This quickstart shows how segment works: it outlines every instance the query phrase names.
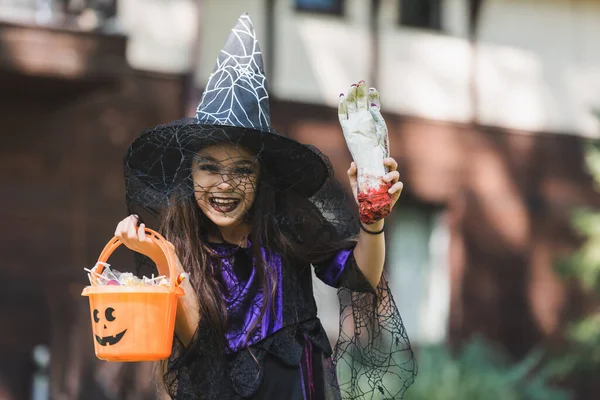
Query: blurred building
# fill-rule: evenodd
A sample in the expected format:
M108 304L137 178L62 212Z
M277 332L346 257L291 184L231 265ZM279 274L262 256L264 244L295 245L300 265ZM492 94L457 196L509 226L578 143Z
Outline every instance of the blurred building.
M128 60L128 36L119 26L117 4L113 1L0 0L0 113L1 129L0 162L2 238L0 272L5 282L0 293L0 325L5 329L0 336L0 398L8 400L35 399L108 399L128 392L155 395L153 384L148 378L152 372L131 366L97 362L93 354L88 305L80 294L86 278L83 268L94 264L102 248L114 232L115 222L126 215L123 193L122 157L130 141L148 126L180 117L184 109L186 79L182 73L162 73L132 68ZM143 372L143 379L136 384L136 374Z
M232 24L242 12L249 12L262 45L270 87L273 127L302 142L315 144L330 157L343 184L350 157L336 119L337 95L362 78L380 91L393 155L399 162L405 193L387 223L388 257L387 272L411 339L416 345L448 341L455 344L477 332L483 332L519 357L536 343L554 344L566 320L582 306L577 292L561 283L553 272L552 261L575 244L568 225L569 210L578 205L600 205L582 165L582 143L600 132L591 110L600 106L600 52L595 43L600 34L600 4L594 1L452 0L78 0L0 0L0 119L3 123L1 154L3 240L0 270L10 284L1 292L0 321L11 328L0 336L0 387L10 399L27 398L39 373L32 354L37 344L50 348L49 380L54 399L152 398L154 391L147 385L151 367L100 363L94 359L85 299L78 297L86 278L82 268L92 264L124 212L121 158L128 143L144 128L191 114ZM337 316L332 291L319 285L316 290L323 316ZM326 325L334 338L336 323Z
M574 206L599 202L582 167L581 142L600 133L593 109L600 106L600 54L595 43L600 34L600 4L590 1L550 1L546 2L429 0L292 0L219 1L203 1L199 61L195 75L200 87L206 82L223 40L236 14L247 10L253 19L266 56L275 127L296 139L315 144L330 156L343 183L350 160L336 117L337 95L362 78L379 89L389 129L393 156L398 159L406 193L388 222L388 272L410 336L418 344L450 340L455 342L481 331L507 347L514 355L520 355L542 340L554 338L566 318L571 295L552 271L552 259L569 247L572 239L568 226L568 212ZM321 307L333 316L337 309L324 300Z

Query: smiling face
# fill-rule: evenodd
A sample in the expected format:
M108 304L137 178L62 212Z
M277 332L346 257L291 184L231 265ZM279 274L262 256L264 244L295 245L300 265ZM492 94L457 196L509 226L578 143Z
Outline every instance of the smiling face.
M102 311L97 309L93 309L93 317L94 321L98 326L103 325L103 332L109 331L113 330L108 326L116 319L115 311L113 307L109 307ZM128 329L126 329L114 335L106 335L100 336L95 334L95 338L98 343L102 346L111 346L117 344L123 337Z
M259 174L259 164L256 156L241 147L230 144L221 144L204 148L196 154L192 163L192 174L195 198L197 203L204 214L223 231L223 229L239 227L244 224L246 214L253 204L255 197L256 186Z

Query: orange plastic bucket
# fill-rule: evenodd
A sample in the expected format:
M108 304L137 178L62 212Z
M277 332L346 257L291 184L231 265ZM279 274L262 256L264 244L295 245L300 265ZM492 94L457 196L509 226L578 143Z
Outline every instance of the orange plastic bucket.
M143 247L139 252L151 258L156 264L159 271L169 271L169 286L121 286L99 285L95 279L91 279L92 285L85 288L81 295L89 298L95 353L98 358L107 361L150 361L168 358L171 354L178 297L184 294L183 289L176 286L176 261L172 248L166 240L156 232L146 228L145 230L150 240L148 243L142 242ZM98 260L99 274L103 269L102 263L106 263L109 257L121 243L115 236L105 247Z

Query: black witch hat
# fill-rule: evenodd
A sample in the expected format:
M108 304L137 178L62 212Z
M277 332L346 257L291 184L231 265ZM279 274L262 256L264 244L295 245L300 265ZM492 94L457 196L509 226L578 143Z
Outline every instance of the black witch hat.
M191 160L194 154L203 147L224 142L238 144L254 151L275 180L276 187L282 190L292 189L307 197L316 193L331 174L327 158L314 147L302 144L277 133L270 125L269 97L266 78L263 69L262 55L250 17L245 13L239 18L219 56L204 92L195 117L183 119L147 130L131 144L124 159L128 202L135 203L146 208L159 208L169 202L185 184L190 175Z

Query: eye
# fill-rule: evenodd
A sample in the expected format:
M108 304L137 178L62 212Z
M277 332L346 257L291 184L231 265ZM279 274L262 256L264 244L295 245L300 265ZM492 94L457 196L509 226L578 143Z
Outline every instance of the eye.
M248 167L240 167L235 169L234 173L238 174L247 175L251 175L255 172L250 168Z
M198 166L198 169L202 171L206 171L212 173L218 173L219 171L218 167L216 165L208 164L203 164Z
M98 313L99 313L97 309L94 309L93 314L93 318L96 323L100 322L99 321Z
M115 310L112 308L110 307L106 309L105 316L106 316L106 320L110 322L110 321L114 321L116 317L113 314Z

